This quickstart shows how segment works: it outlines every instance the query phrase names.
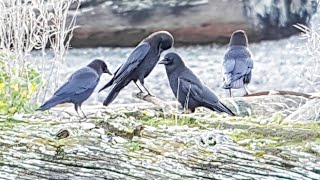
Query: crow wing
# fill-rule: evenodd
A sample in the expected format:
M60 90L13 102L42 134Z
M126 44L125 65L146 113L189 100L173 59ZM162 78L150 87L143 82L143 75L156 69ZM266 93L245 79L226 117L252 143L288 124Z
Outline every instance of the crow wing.
M223 68L225 76L225 83L228 85L246 75L250 73L251 73L251 69L253 68L253 61L251 57L251 53L248 51L246 47L241 47L243 48L238 47L233 49L228 50L224 57L223 66Z
M99 79L99 76L92 68L86 67L77 71L70 76L67 82L62 85L54 94L56 96L58 96L70 94L79 94L93 88L95 88L98 83Z
M196 75L191 72L191 70L187 70L189 71L186 71L179 76L179 83L180 81L179 87L183 92L184 93L185 93L196 100L201 103L203 103L206 101L205 98L211 98L207 100L210 101L214 102L218 101L218 100L214 94L212 92L208 94L204 94L204 91L206 87Z
M149 43L144 42L144 43L139 44L133 51L128 58L126 62L119 67L115 74L113 78L113 83L118 83L122 81L124 79L131 75L132 71L138 67L139 65L144 59L149 51L151 47Z
M190 71L188 72L190 73L183 73L184 75L180 77L179 78L180 85L179 85L182 91L187 94L187 96L191 97L197 101L204 106L218 112L225 112L231 115L235 114L230 110L223 104L221 103L219 99L210 88L203 84L199 78Z

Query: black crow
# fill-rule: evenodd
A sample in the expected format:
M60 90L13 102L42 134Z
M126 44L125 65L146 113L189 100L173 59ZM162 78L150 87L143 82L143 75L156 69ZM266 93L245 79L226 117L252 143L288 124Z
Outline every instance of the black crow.
M99 92L112 85L113 85L112 89L103 103L104 106L108 106L116 97L120 91L132 81L133 81L142 93L142 89L138 86L137 81L139 80L140 83L149 95L151 95L150 91L145 87L144 82L144 78L146 78L156 65L159 61L160 55L163 51L169 49L173 46L174 40L172 36L169 32L165 31L160 31L151 34L140 43L133 51L128 58L126 62L122 64L114 74L114 76Z
M78 70L71 75L66 83L65 83L55 92L53 96L36 110L47 110L59 104L66 103L73 103L76 111L79 116L78 109L79 108L85 117L86 117L85 113L81 110L81 104L90 97L98 83L102 73L107 73L112 75L108 69L106 64L103 60L96 59L89 64L85 67Z
M170 86L175 96L184 108L184 109L189 111L194 112L196 107L202 106L218 112L224 112L230 115L234 116L235 114L227 107L222 103L221 103L219 99L210 88L203 83L185 64L184 62L178 54L172 52L167 54L166 54L163 60L158 63L160 64L164 64L168 78Z
M235 89L244 88L247 95L249 92L246 85L250 83L253 66L252 54L248 48L248 40L245 31L241 30L237 30L231 36L228 49L224 56L223 67L224 76L224 80L223 89L229 89L229 94L231 98L231 89Z

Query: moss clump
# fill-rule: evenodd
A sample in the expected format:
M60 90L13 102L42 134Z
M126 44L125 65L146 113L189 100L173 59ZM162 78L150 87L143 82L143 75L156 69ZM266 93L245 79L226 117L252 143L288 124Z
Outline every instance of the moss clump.
M294 124L290 125L294 128L297 128L308 129L312 130L320 134L320 122L316 122L312 123L303 123L305 124L299 123Z
M13 118L9 117L7 117L4 121L0 121L0 130L8 130L12 129L15 126L19 124L24 124L27 122L17 120Z
M272 121L277 123L280 124L281 123L283 119L283 115L280 113L274 113L272 117Z
M261 134L257 134L246 132L242 132L244 133L232 133L231 136L235 142L238 142L242 140L249 139L261 139L265 137Z
M10 122L6 121L2 122L0 122L0 130L8 130L13 128L14 126L14 124Z
M135 141L129 141L129 142L125 144L125 146L128 150L133 152L138 151L142 149L143 149L140 143Z
M258 151L252 154L252 155L256 157L261 158L264 156L265 152L262 151Z
M193 127L201 125L199 124L197 119L193 117L188 117L182 116L172 115L164 118L160 117L156 117L150 118L146 116L145 116L140 119L142 122L142 124L150 126L157 127L162 126L160 125L172 126L176 125L181 126L188 125L186 126Z
M247 131L242 130L242 132L238 132L230 134L234 141L251 150L253 149L266 150L282 147L286 147L299 148L306 152L309 151L305 147L306 142L315 142L320 141L319 134L316 132L304 129L293 129L289 130L280 128L275 128L271 127L269 128L253 128Z

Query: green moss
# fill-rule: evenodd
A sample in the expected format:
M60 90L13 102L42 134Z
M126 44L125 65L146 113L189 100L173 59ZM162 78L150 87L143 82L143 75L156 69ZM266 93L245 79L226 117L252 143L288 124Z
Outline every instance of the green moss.
M262 151L258 151L252 154L252 155L256 157L261 158L264 156L265 152Z
M241 132L231 133L230 135L236 143L243 140L250 139L247 143L242 143L243 146L249 149L257 149L264 150L277 148L282 147L291 147L296 148L300 147L305 153L310 151L304 146L308 142L315 142L320 141L320 137L318 132L310 129L309 130L305 127L313 128L317 128L315 126L305 125L300 125L299 129L291 128L290 129L283 127L279 127L271 126L263 128L259 127L252 128L248 130L242 130ZM300 127L304 126L304 128Z
M283 116L281 113L274 113L272 117L272 121L277 123L280 124L282 122Z
M280 139L282 140L279 140L275 143L264 144L266 145L262 146L267 149L271 149L277 147L284 147L297 146L302 144L302 142L300 141L295 140L291 141L290 140L286 140Z
M314 131L315 131L320 134L320 122L314 122L312 123L303 123L303 124L301 123L297 123L290 125L295 128L310 129Z
M160 125L172 126L176 125L181 126L188 125L186 126L192 127L199 126L198 120L196 118L192 117L179 116L171 115L172 116L168 116L165 118L160 117L156 117L150 118L145 116L140 119L142 122L142 124L150 126L157 127L162 126Z
M56 148L56 152L53 158L56 159L64 159L64 158L66 154L64 150L64 146L60 146Z
M3 121L0 121L0 130L7 130L11 129L15 126L19 124L24 124L27 122L23 121L17 120L13 118L9 117L7 117L7 119Z
M129 142L125 144L125 146L128 150L133 152L138 151L142 149L142 147L140 143L135 141L129 141Z
M258 134L246 132L241 132L243 133L234 133L230 134L232 138L236 143L243 140L248 139L261 139L265 138L262 134Z
M6 121L2 122L0 122L0 130L8 130L13 128L14 126L14 124L10 122Z

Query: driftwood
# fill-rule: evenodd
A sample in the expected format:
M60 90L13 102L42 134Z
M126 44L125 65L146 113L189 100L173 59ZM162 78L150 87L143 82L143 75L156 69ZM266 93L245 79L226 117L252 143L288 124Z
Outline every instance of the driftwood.
M270 95L288 95L301 96L307 98L313 98L313 95L299 92L291 91L276 90L272 90L270 91L266 91L258 92L250 94L245 95L245 97L255 96Z
M151 96L145 93L132 93L132 96L142 100L146 101L155 105L165 110L165 111L169 111L171 112L175 111L175 110L174 106L178 106L178 103L174 102L167 102L160 99L154 96Z
M242 116L251 115L255 115L272 116L276 113L280 113L284 116L287 116L298 109L298 108L302 106L309 100L314 97L311 95L297 92L287 91L264 91L266 92L257 93L242 97L227 98L223 98L220 100L236 114ZM161 107L165 105L177 106L178 102L167 102L157 98L153 96L149 96L146 94L140 94L139 95L133 94L133 96L151 103L157 106ZM173 107L170 109L174 109Z
M80 119L76 116L72 116L73 108L58 108L45 115L38 112L30 115L0 116L0 179L298 179L320 179L320 148L319 144L320 126L316 123L310 124L280 123L277 118L234 117L214 115L212 111L203 112L199 109L200 113L188 114L165 113L166 109L176 110L177 102L165 102L155 97L145 97L141 94L137 97L152 103L105 107L99 106L83 107L90 119ZM318 107L317 98L309 99L304 96L288 95L265 95L254 97L242 97L221 99L222 101L235 111L237 106L240 114L244 115L249 112L256 114L264 113L268 116L279 111L284 114L311 107Z
M205 121L199 121L197 126L193 127L183 126L161 126L157 127L145 126L143 132L134 134L134 128L141 127L140 120L141 116L120 115L113 119L105 111L88 113L93 118L81 123L73 117L66 116L58 119L49 115L43 117L36 115L2 118L0 124L0 179L267 179L320 179L320 159L318 155L319 151L312 144L312 140L320 134L311 129L305 129L289 127L281 127L277 130L270 125L264 129L260 124L254 125L241 124L241 119L236 124L225 119L221 122L207 117ZM310 142L310 152L297 149L298 144L288 148L284 147L279 147L264 149L257 149L254 144L252 151L248 149L245 144L251 144L246 140L238 141L225 134L223 129L227 129L229 133L234 130L237 134L242 131L251 134L256 134L260 133L266 135L266 140L261 138L257 139L257 144L263 143L267 144L275 140L267 136L275 135L280 138L297 141L297 142L306 141ZM63 135L67 128L68 136ZM134 136L126 136L132 132ZM254 141L250 136L248 140ZM205 118L193 116L193 118ZM100 112L101 118L97 117Z
M319 121L320 119L320 98L316 98L309 101L302 106L298 108L295 112L291 113L285 120L286 121L299 121L301 122L310 120L315 121Z

